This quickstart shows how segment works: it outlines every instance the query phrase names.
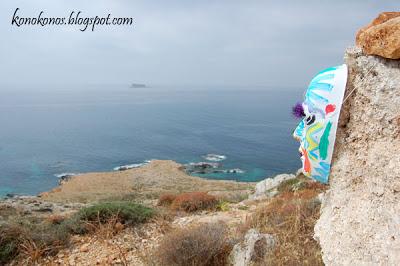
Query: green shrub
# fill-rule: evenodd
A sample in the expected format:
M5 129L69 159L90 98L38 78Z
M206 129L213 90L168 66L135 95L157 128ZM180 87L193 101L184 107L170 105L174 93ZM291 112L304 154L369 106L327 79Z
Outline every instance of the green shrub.
M217 210L219 211L223 211L223 212L231 210L230 209L229 202L225 201L219 201L216 207Z
M70 226L82 222L95 222L106 223L110 219L116 216L121 223L132 225L145 222L154 215L154 210L150 208L144 206L140 204L129 202L115 201L117 202L104 202L88 207L82 208L75 216L70 218L68 222Z
M47 255L54 255L62 248L68 246L71 233L83 234L88 232L88 223L106 223L113 219L117 219L119 222L127 224L135 224L144 222L154 215L154 210L146 207L139 204L127 202L104 202L88 207L82 209L69 218L63 219L56 219L52 217L45 220L34 217L17 217L0 226L0 265L3 265L20 255L27 258L33 265L41 257Z

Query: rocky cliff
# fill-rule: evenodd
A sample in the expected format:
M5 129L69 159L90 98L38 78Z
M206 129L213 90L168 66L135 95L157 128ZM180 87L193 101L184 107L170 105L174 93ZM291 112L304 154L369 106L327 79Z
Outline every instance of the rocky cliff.
M323 253L324 262L328 265L377 265L399 265L400 261L400 60L393 60L375 56L366 55L358 48L351 48L346 52L345 61L349 68L349 77L345 95L350 95L343 106L340 119L330 179L330 189L325 193L321 210L321 216L315 228L315 237L320 243Z

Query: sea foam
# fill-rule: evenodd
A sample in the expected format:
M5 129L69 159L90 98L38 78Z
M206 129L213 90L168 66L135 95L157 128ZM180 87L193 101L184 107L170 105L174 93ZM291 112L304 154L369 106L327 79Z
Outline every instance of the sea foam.
M222 161L226 159L227 157L225 155L213 154L206 154L208 155L204 155L203 158L209 161Z
M147 160L142 163L129 164L125 165L118 166L113 168L114 171L124 171L129 169L138 168L146 165L150 163L153 160Z

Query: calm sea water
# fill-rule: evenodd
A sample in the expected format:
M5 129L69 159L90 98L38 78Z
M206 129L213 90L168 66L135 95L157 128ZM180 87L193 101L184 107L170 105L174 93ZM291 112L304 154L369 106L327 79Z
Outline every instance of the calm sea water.
M210 178L255 181L280 173L292 172L300 167L297 142L290 135L297 122L290 114L290 107L301 98L301 90L284 90L261 88L182 87L159 87L135 89L124 86L91 86L79 88L16 88L8 87L0 89L0 196L9 193L32 194L48 190L57 185L58 179L55 175L65 172L79 173L93 171L109 171L120 165L138 163L151 159L171 159L183 163L205 161L201 156L210 153L222 154L228 157L223 163L225 169L240 168L246 172L242 174L213 174Z

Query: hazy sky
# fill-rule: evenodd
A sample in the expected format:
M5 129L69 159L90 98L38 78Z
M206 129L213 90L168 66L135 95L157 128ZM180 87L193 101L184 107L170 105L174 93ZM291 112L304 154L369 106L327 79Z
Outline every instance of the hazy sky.
M114 83L183 84L259 85L279 87L305 86L315 73L324 68L342 63L344 49L354 43L355 32L382 11L399 11L400 0L352 1L232 1L173 1L159 0L127 1L117 0L101 1L43 0L0 0L0 84L17 84ZM97 26L94 31L80 32L77 26L27 26L18 28L10 24L16 7L20 7L20 16L37 16L42 9L45 17L68 17L71 11L82 11L82 16L105 16L109 13L114 17L134 17L134 26Z

